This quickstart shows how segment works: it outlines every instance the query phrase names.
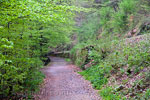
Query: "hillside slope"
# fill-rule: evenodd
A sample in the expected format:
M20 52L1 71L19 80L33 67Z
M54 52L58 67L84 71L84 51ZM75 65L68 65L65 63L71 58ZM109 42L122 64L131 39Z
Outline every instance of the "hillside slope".
M148 34L150 30L149 25L150 25L149 14L150 10L149 6L150 2L147 0L106 0L108 1L100 0L102 1L96 4L91 4L92 11L84 14L85 19L81 25L77 30L78 36L78 42L71 51L71 57L75 64L79 66L83 71L79 73L84 76L86 80L90 80L94 88L100 90L100 94L104 100L150 100L150 49L149 51L150 45L150 35Z

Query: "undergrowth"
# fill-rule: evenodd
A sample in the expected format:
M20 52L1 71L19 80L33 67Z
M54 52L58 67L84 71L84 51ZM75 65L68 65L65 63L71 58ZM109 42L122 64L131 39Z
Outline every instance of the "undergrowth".
M148 6L150 3L148 0L120 0L116 5L110 6L106 5L111 5L111 1L107 0L110 2L102 2L101 7L95 12L91 14L91 17L87 16L84 23L78 30L79 41L77 45L73 48L71 52L72 56L71 56L74 63L81 67L83 71L79 73L92 83L93 87L100 90L101 97L105 100L150 100L150 89L149 91L150 85L150 51L149 49L150 45L150 41L149 39L150 35L148 34L149 30L149 22L150 22L146 16L150 10ZM129 39L125 37L130 37L138 35L142 33L144 31L147 35L137 37ZM95 21L100 21L95 24L95 28L91 27ZM140 13L145 10L145 13ZM90 19L96 19L93 21ZM130 36L128 36L129 34L130 32ZM92 16L97 15L99 16ZM90 32L89 30L90 27Z
M149 74L150 68L149 69L150 63L150 56L149 52L150 42L148 39L144 39L144 40L145 41L131 44L127 44L126 41L121 41L115 40L117 41L110 41L112 42L108 44L109 43L104 44L104 47L107 47L107 44L110 48L105 50L102 45L101 48L98 49L99 50L103 49L104 51L102 52L104 53L95 53L97 52L97 49L93 50L91 51L88 57L93 60L94 60L93 64L88 68L85 70L79 73L85 77L85 79L89 80L93 85L94 88L99 89L101 90L100 95L106 100L126 100L128 97L128 95L132 97L130 98L140 98L136 100L140 100L142 98L138 97L139 94L144 96L147 95L148 95L148 91L146 90L149 86L150 78L150 72ZM116 91L112 89L116 88L116 85L110 84L109 83L110 79L115 75L118 75L118 77L122 77L122 75L126 75L128 78L120 80L121 82L117 83L120 85L123 85L123 89L119 90ZM133 89L131 90L126 87L127 85L126 83L130 82L131 78L135 77L137 75L141 75L145 79L141 79L141 82L136 82L136 79L134 80L135 82L132 86ZM102 88L106 86L113 86L112 88L108 87L104 88ZM140 88L141 90L143 87L143 91L139 92ZM105 92L109 92L106 94L111 94L109 95L105 95ZM123 69L126 65L127 69ZM116 81L120 81L117 79L113 80ZM105 51L108 54L104 54ZM132 82L128 84L133 84ZM92 56L90 54L91 54L94 53ZM115 91L115 92L112 93L112 91ZM127 91L126 93L123 91ZM146 71L146 72L143 71L147 70ZM146 93L144 92L147 91ZM115 42L115 46L114 44Z

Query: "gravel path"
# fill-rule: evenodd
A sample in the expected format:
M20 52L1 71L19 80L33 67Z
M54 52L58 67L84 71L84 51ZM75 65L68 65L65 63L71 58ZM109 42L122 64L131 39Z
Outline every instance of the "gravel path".
M90 83L84 79L81 75L77 74L77 72L75 72L80 70L75 66L64 61L64 59L56 57L51 57L52 61L51 65L42 69L42 70L46 76L46 77L43 84L41 89L39 93L36 95L34 96L36 97L35 100L101 100L99 96L98 95L97 91L93 89Z

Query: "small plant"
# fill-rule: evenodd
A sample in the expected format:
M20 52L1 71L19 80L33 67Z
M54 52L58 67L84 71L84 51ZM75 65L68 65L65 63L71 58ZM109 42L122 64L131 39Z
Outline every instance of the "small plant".
M104 100L126 100L125 97L121 97L116 91L115 93L112 87L107 87L103 89L100 91L100 94Z
M67 58L66 57L65 61L70 62L71 62L71 59Z
M128 81L128 79L126 79L121 81L123 82L121 83L126 84Z
M125 69L124 68L120 68L121 74L124 74L125 73Z

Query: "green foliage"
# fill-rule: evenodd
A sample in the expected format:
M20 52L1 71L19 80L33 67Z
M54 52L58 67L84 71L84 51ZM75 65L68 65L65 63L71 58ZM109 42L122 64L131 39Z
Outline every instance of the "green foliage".
M110 72L112 68L111 66L105 63L104 64L98 65L93 66L86 70L82 72L79 73L85 77L85 79L86 79L90 81L92 82L90 83L92 83L94 88L99 89L101 89L102 86L107 83L107 77L106 79L107 76L104 76L107 74L108 76Z
M132 100L136 100L134 99L139 100L149 100L150 96L150 90L148 89L142 94L138 94L137 97L133 98L129 98Z
M137 5L136 7L137 3L137 0L122 0L119 4L120 10L122 11L127 15L135 13L135 12L137 8L136 9Z
M84 57L86 56L86 52L85 51L83 55L83 52L81 56L81 53L82 49L84 46L84 44L80 44L73 47L75 48L72 48L71 53L71 57L75 64L79 66L80 66L84 63L81 62L85 61Z
M90 40L95 38L96 36L96 34L95 34L98 30L100 26L99 17L99 15L97 11L95 12L91 12L91 14L85 14L85 18L82 23L82 25L78 27L77 31L78 35L77 33L78 37L78 40L81 42L90 41Z
M75 9L76 7L65 4L58 4L58 0L53 1L49 0L41 0L43 1L35 0L18 0L20 1L12 0L0 0L0 56L0 95L5 96L9 96L16 95L19 93L25 93L26 91L30 92L31 91L35 91L40 83L41 83L44 76L39 70L42 68L44 59L45 59L46 55L51 49L70 41L69 37L73 32L74 26L73 28L74 22L74 11L80 11Z
M108 36L105 38L105 42L102 38L98 41L93 41L97 44L95 47L96 49L91 51L88 56L88 58L93 59L96 65L91 65L91 67L79 73L82 75L93 84L93 87L97 89L101 89L108 81L108 78L111 77L111 72L126 74L132 77L132 75L135 75L142 71L144 68L148 68L150 66L149 53L149 35L143 39L143 42L128 44L126 43L130 41L128 40L118 40L114 38L112 38L112 41ZM124 94L120 94L120 92L116 91L113 90L113 88L109 89L103 89L100 93L104 99L109 100L126 100ZM137 86L139 84L139 86L148 86L146 85L149 81L149 74L148 73L144 75L146 76L144 80L142 79L140 83L140 85L139 82L135 82L135 86ZM134 88L130 93L136 93L135 99L136 98L138 97L138 90L134 90ZM128 81L128 79L124 80L123 79L123 84L126 84ZM124 69L124 66L127 66L128 69ZM109 92L106 94L111 94L109 95L105 95L106 93L104 92ZM132 73L129 73L128 70L132 71ZM80 58L84 56L82 55L80 55ZM134 39L133 41L137 40L138 39ZM82 61L85 61L81 59L79 59ZM144 95L142 92L141 95ZM100 51L103 50L102 52Z
M113 15L112 26L114 27L114 31L117 32L122 32L123 29L123 31L127 29L127 16L124 12L120 11L121 12L117 12Z
M145 94L144 98L147 99L149 99L150 97L150 90L148 89Z
M135 53L135 56L134 53L130 56L129 55L128 64L131 66L135 66L135 65L139 67L143 65L144 66L149 66L149 63L148 63L150 60L149 56L149 52L145 51L140 51L142 50L139 51L138 49L134 49L135 52L135 50L140 53Z
M127 27L128 23L128 16L132 14L133 16L136 12L137 7L136 9L137 5L137 4L136 0L124 0L122 1L118 4L119 8L119 10L118 11L113 13L112 16L112 27L113 27L115 32L126 32L124 31L128 30L128 25Z
M105 2L104 5L105 5L104 7L100 8L100 22L102 26L105 30L106 31L113 33L113 32L118 33L118 32L124 32L128 30L128 26L126 25L130 24L128 22L128 16L136 14L138 9L137 8L137 4L138 4L137 0L123 0L118 3L119 4L114 5L114 7L111 6L105 6L111 4L109 3L111 2ZM115 7L116 10L114 10L114 8ZM119 33L119 35L120 34L122 33ZM113 28L113 31L112 30Z
M110 0L103 2L104 0L95 8L95 15L98 15L93 17L94 13L90 13L83 15L86 16L83 23L78 30L78 43L72 50L73 57L73 61L84 69L84 71L79 73L82 75L93 84L96 89L103 89L100 93L104 100L126 100L125 96L132 94L131 98L139 100L149 100L144 95L150 93L146 91L148 91L149 85L145 85L149 82L149 69L150 63L149 46L150 48L148 37L144 38L145 36L141 37L128 39L124 39L123 34L131 32L131 30L137 31L130 34L133 35L137 35L137 34L141 28L139 25L147 23L149 24L149 17L146 15L149 15L149 6L150 2L147 0L114 0ZM126 88L119 91L115 91L114 87L110 87L102 88L104 86L117 85L112 83L107 84L109 80L111 83L113 80L117 83L125 85L130 84L130 78L134 78L134 77L139 75L143 78L139 82L136 81L131 90L126 89ZM85 48L93 45L94 49L90 50L85 50ZM96 29L92 27L94 21ZM87 65L91 65L88 68ZM146 74L142 74L146 71ZM140 91L144 88L145 90ZM121 77L121 79L117 78ZM143 41L145 42L138 42ZM119 81L122 80L122 82Z
M105 87L107 88L103 88L100 92L100 94L104 100L126 100L126 99L121 97L121 95L120 95L116 92L114 91L112 87Z
M68 62L71 62L71 59L68 58L64 59Z
M108 28L109 26L109 22L111 18L112 10L112 8L110 7L102 7L100 10L100 22L103 27Z

